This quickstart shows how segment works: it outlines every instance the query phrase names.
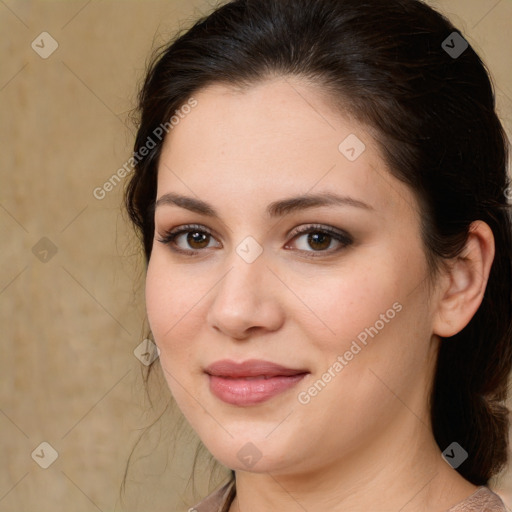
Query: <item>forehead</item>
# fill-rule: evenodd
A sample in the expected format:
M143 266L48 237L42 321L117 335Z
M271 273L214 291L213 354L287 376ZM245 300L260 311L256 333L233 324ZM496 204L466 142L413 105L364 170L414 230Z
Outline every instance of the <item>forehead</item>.
M271 200L294 194L327 191L361 197L377 210L400 206L400 201L413 205L410 191L390 174L376 142L366 127L338 111L316 87L296 79L276 78L252 86L242 91L220 84L214 84L193 94L198 104L176 124L166 137L159 164L158 183L158 195L171 191L186 192L211 198L243 197L246 201Z

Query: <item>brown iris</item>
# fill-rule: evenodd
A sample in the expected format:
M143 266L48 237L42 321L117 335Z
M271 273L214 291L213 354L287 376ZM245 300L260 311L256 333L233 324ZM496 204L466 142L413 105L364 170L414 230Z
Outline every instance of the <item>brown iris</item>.
M187 242L189 246L195 249L200 249L204 248L208 246L210 234L203 233L196 231L192 231L187 234Z
M326 249L329 247L331 240L331 236L327 234L321 233L310 233L308 236L308 243L313 249L322 250Z

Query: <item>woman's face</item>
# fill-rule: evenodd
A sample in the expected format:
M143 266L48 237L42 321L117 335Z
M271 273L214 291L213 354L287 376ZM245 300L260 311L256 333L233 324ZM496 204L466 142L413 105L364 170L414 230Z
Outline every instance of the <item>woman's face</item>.
M234 469L271 473L307 472L391 442L405 426L421 429L428 423L427 398L433 370L436 337L431 336L435 302L428 300L427 265L420 235L420 220L415 197L408 187L390 175L374 140L362 125L335 111L314 87L295 79L280 78L237 92L217 84L195 94L197 104L168 134L159 163L155 239L147 273L146 300L151 329L160 351L160 363L177 404L209 450L223 464ZM286 367L287 371L264 364L235 365L258 360ZM212 363L229 359L235 366L220 364L211 368ZM167 233L182 230L173 240Z

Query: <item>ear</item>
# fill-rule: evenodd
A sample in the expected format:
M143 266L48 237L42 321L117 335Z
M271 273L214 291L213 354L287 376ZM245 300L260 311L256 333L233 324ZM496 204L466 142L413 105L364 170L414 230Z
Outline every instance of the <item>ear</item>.
M461 254L449 263L449 269L440 281L441 285L438 302L433 324L433 333L441 337L450 337L461 331L470 321L482 302L495 252L494 238L491 228L484 221L476 221L471 224L467 242Z

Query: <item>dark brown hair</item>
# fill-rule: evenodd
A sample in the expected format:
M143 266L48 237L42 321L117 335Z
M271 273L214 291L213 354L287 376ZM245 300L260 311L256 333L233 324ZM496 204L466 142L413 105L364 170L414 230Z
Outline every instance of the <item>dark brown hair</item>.
M354 118L372 128L393 175L410 186L417 197L421 212L425 250L433 275L443 262L460 254L466 242L470 224L477 219L486 222L494 232L496 253L482 305L466 327L453 337L442 340L430 402L433 431L441 451L456 440L470 455L457 471L474 485L484 485L506 465L509 418L505 402L512 359L512 227L507 195L508 142L495 110L495 97L490 78L481 59L446 18L419 0L237 0L224 4L160 50L149 68L139 98L140 122L134 148L137 154L153 135L156 127L166 122L197 91L216 82L246 88L271 76L296 76L314 84ZM154 203L156 198L157 166L162 145L159 141L137 165L126 190L126 206L131 219L140 233L147 262L150 259L154 233Z

